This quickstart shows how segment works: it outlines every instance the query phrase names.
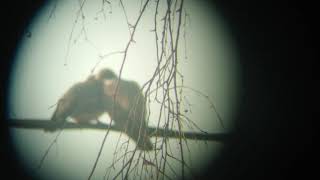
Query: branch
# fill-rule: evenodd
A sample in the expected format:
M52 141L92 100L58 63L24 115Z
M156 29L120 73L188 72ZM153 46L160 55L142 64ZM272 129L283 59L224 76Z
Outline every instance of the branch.
M8 125L9 123L9 127L13 128L36 129L42 129L44 130L49 129L53 129L57 126L57 130L62 128L63 127L58 127L58 123L51 121L47 120L33 119L10 119ZM201 140L218 141L223 141L227 138L227 134L225 133L209 133L189 132L182 132L183 137L187 139ZM112 126L103 123L93 124L81 124L69 122L68 122L64 125L63 130L82 129L108 130L107 129L109 128L114 131L121 131L120 127ZM164 137L173 138L177 138L181 137L179 131L153 127L148 127L148 131L151 137L152 136Z

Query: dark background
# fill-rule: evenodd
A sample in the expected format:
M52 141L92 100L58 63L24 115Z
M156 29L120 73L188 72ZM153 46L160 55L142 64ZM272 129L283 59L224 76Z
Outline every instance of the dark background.
M317 159L313 152L315 137L315 123L312 110L315 105L316 93L314 89L317 84L314 73L315 67L314 63L316 50L314 45L317 41L317 32L314 28L319 21L316 17L316 6L305 1L301 2L287 1L256 1L252 0L230 1L217 0L210 2L217 7L230 29L236 43L239 53L242 72L241 96L238 115L235 120L235 129L227 141L221 156L199 175L204 178L223 179L289 179L293 178L308 179L315 175L315 170ZM0 150L1 176L10 179L20 178L27 179L28 175L20 166L11 147L5 119L8 76L19 38L25 33L24 27L26 27L30 19L43 2L38 0L25 0L23 1L12 1L6 3L2 2L0 7L1 45L1 134Z

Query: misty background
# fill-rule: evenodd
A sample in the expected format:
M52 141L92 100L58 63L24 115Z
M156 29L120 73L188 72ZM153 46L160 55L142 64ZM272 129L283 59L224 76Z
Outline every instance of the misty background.
M101 56L123 50L129 38L129 33L124 13L118 2L112 2L111 6L106 4L103 10L106 16L100 11L102 7L100 0L86 2L84 8L85 20L76 23L72 35L73 39L69 40L79 6L78 1L51 1L39 11L26 30L26 34L21 40L21 44L16 54L15 63L11 76L9 105L10 109L9 117L19 119L50 119L55 108L51 108L69 87L74 83L85 80L93 68L99 63L94 73L105 67L111 68L118 74L122 60L123 54L114 54L102 59ZM226 26L215 8L199 1L185 1L185 10L189 14L186 26L186 47L183 43L184 39L180 38L180 70L184 76L184 85L198 90L209 96L214 103L228 129L232 127L232 120L236 106L236 102L238 93L237 86L239 79L238 67L236 63L236 54ZM41 130L11 129L12 138L15 143L18 156L28 169L41 177L48 179L85 179L89 174L95 160L105 132L93 130L77 130L63 131L56 144L51 150L41 169L35 170L45 151L53 139L55 134L45 133ZM156 66L155 41L154 33L149 31L155 26L153 21L154 15L155 3L151 1L139 24L134 38L136 42L129 48L128 55L122 75L122 79L133 80L142 85L150 78ZM184 91L192 110L186 115L191 119L202 129L208 132L219 132L224 131L206 99L190 91ZM217 142L204 142L188 140L191 152L186 154L187 162L193 170L198 171L211 159L218 155L221 144ZM113 155L120 133L112 131L108 136L102 156L93 178L101 178L105 173L105 169L112 163ZM140 10L140 1L123 1L129 22L135 22ZM148 126L157 126L159 104L151 102L151 114ZM173 160L168 160L179 174L180 163ZM178 141L171 138L169 143L176 147ZM101 120L107 122L109 121L107 116L103 116ZM120 142L126 141L127 137L122 135ZM172 150L178 156L179 152L177 147ZM135 147L134 143L130 142L131 150ZM116 165L117 170L121 167L121 163ZM185 125L184 130L191 130ZM167 171L174 177L174 172ZM85 34L82 28L85 27ZM163 5L162 12L165 10Z

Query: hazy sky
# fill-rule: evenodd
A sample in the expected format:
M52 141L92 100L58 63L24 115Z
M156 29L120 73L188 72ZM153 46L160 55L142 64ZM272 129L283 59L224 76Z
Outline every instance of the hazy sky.
M104 9L105 15L100 11L102 7L101 0L88 0L83 7L85 17L84 21L80 19L74 24L79 6L78 1L69 0L49 3L39 11L25 31L31 33L31 37L26 36L21 38L21 44L16 54L15 63L11 76L10 117L21 118L49 119L55 108L50 108L72 84L86 79L92 69L100 60L99 56L118 51L123 51L128 40L129 33L124 14L118 1L110 1L111 5L105 4ZM226 124L232 125L232 118L238 94L237 85L239 79L234 47L226 26L214 7L209 6L203 2L187 0L185 4L185 9L189 15L186 26L186 48L181 37L180 41L179 68L184 76L184 82L186 86L194 88L208 95L215 104L223 119ZM42 177L56 179L86 179L94 162L105 132L90 130L63 131L56 146L52 149L41 170L34 171ZM123 71L122 78L136 81L141 85L148 80L156 67L155 42L154 32L150 32L154 26L154 16L155 2L151 0L142 18L134 38L136 42L129 48L128 55ZM40 130L29 130L13 129L12 133L17 149L18 154L30 170L35 169L46 149L54 137L54 134L46 133ZM210 104L202 97L190 91L185 90L188 101L192 106L192 111L187 114L198 126L208 132L224 131L217 120L216 115L210 108ZM191 153L187 153L186 157L190 156L189 165L196 170L207 162L198 159L210 159L222 144L211 142L207 143L190 141ZM101 179L105 172L106 167L111 164L116 143L120 134L113 131L108 137L101 159L94 177ZM115 54L103 59L95 72L102 68L108 67L112 69L118 74L122 59L124 54ZM139 1L125 0L124 3L129 21L133 24L138 16L141 5ZM159 107L155 102L151 106L150 126L156 126ZM179 163L171 159L172 167L179 169ZM163 16L165 6L161 6L159 16ZM177 140L171 139L169 143L176 147ZM123 135L120 140L124 142L127 138ZM175 154L179 156L179 151L173 150ZM73 32L71 40L69 40L71 31ZM115 165L120 168L122 163ZM85 27L86 37L82 27ZM130 143L133 149L135 143ZM167 173L173 175L171 171Z

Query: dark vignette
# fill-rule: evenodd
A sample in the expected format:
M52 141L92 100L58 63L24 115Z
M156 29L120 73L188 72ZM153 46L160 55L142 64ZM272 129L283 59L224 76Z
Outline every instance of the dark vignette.
M1 105L0 103L1 111L0 109L1 116L0 123L1 127L0 146L1 179L32 179L30 173L25 171L22 167L19 161L14 152L15 152L12 144L10 140L9 131L7 127L7 119L6 115L8 111L6 104L6 101L8 97L8 88L10 71L13 64L13 60L18 46L19 41L26 33L26 28L30 22L37 11L41 6L45 2L40 0L27 0L25 1L6 1L2 2L0 7L1 21L0 29L1 33L1 51L0 55L1 61Z
M316 33L312 31L311 24L315 22L315 6L306 2L282 1L255 1L251 0L235 1L227 1L218 0L210 2L217 8L227 24L235 41L239 53L242 76L240 107L235 122L235 128L227 142L220 157L204 170L199 176L208 179L289 179L293 176L302 179L310 178L314 173L312 162L316 159L312 152L315 134L312 113L312 100L315 93L312 87L316 85L314 74L315 49L314 44ZM24 171L15 155L9 136L6 120L6 99L8 94L7 90L10 70L19 40L25 33L25 28L44 1L38 0L26 0L24 1L9 1L1 3L1 61L1 130L0 159L2 176L11 179L31 179L31 175Z

